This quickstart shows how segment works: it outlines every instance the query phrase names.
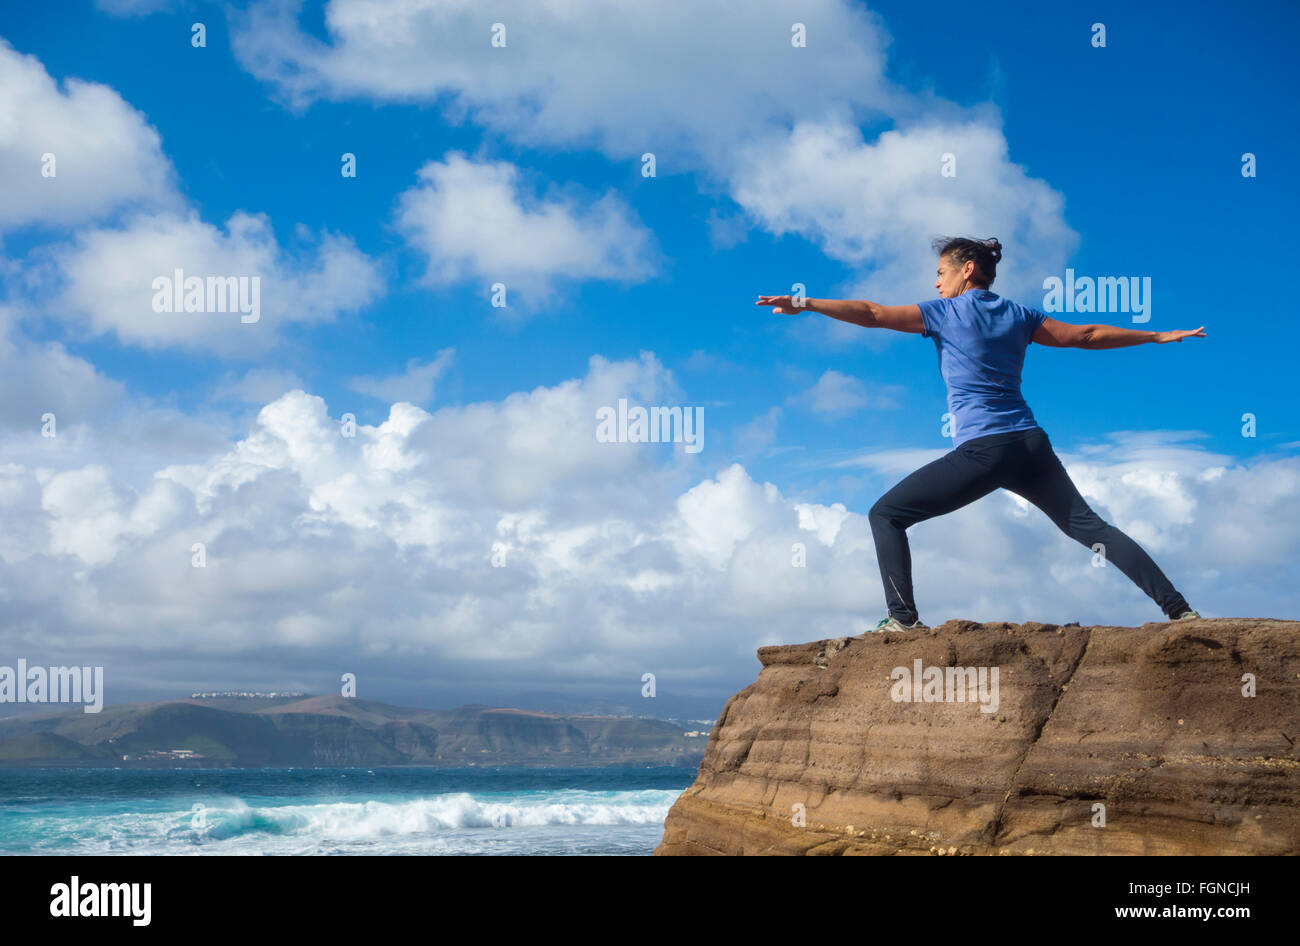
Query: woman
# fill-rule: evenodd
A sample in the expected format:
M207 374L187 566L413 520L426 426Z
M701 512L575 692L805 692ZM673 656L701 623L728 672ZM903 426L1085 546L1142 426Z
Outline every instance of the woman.
M910 552L905 530L916 523L954 511L1000 488L1006 488L1040 508L1068 537L1097 550L1154 600L1170 620L1200 618L1143 549L1124 533L1102 520L1079 494L1019 391L1025 351L1031 340L1045 346L1108 349L1148 343L1180 342L1185 337L1204 337L1204 329L1154 332L1100 325L1076 325L1060 322L991 292L1002 247L996 239L941 238L933 242L939 259L935 286L941 298L912 306L884 306L866 301L760 296L756 304L773 306L778 315L812 311L864 327L881 327L934 338L953 425L954 450L902 479L875 504L869 514L888 611L874 631L928 629L920 620L913 597Z

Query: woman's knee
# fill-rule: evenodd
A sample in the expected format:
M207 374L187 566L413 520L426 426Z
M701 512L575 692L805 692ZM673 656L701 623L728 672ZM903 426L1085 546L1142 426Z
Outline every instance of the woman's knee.
M1072 514L1062 528L1068 536L1085 545L1091 546L1097 542L1103 540L1109 533L1110 525L1094 512L1089 510L1084 513Z
M878 500L869 510L868 519L873 528L879 525L892 525L898 517L898 510L888 500L886 496Z

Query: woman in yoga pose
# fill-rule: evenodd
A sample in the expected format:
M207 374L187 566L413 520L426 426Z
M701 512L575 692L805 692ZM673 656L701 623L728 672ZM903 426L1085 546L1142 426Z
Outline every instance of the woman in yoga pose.
M1150 343L1180 342L1186 337L1205 337L1203 328L1162 332L1134 330L1100 324L1078 325L1061 322L990 291L1002 253L997 239L940 238L933 243L938 256L936 287L941 298L917 305L885 306L867 301L760 296L756 304L772 306L777 314L794 314L811 311L860 326L886 328L933 338L947 391L955 449L904 478L875 503L869 514L888 611L874 631L924 630L914 601L907 527L956 510L1002 487L1038 506L1069 537L1090 548L1102 546L1102 554L1151 598L1170 620L1200 618L1138 543L1093 512L1075 487L1020 392L1022 366L1029 341L1047 346L1107 349Z

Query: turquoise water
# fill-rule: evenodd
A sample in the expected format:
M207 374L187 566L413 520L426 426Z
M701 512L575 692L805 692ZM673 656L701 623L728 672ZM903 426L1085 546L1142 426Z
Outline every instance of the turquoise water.
M371 769L181 769L0 768L0 854L258 855L493 854L649 854L659 842L668 808L694 778L695 767L567 769L378 767Z

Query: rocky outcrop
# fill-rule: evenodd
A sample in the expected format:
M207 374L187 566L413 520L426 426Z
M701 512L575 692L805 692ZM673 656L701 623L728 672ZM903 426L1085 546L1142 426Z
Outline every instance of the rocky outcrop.
M1126 627L948 622L928 632L878 634L759 649L759 679L729 700L711 734L696 781L672 806L657 854L1296 854L1300 846L1300 622L1225 618Z

